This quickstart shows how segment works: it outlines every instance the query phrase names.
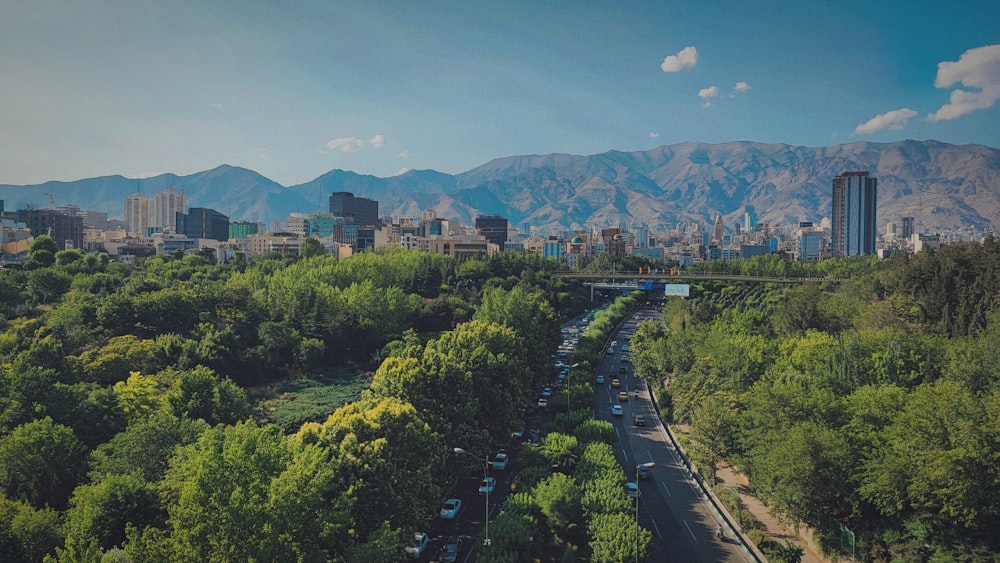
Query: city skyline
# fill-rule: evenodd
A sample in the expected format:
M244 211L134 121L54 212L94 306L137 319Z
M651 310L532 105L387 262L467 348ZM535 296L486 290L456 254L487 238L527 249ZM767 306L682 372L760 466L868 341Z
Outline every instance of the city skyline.
M406 169L434 169L454 175L502 156L557 153L588 155L613 150L634 151L685 141L717 143L741 139L812 147L860 141L887 142L907 138L1000 146L1000 31L991 23L1000 20L1000 7L990 2L864 2L767 4L726 2L685 5L639 2L600 6L519 2L473 5L449 2L321 3L78 3L56 1L6 3L0 27L4 87L0 92L0 184L28 184L120 174L134 179L169 172L188 174L226 164L250 168L285 185L306 182L334 168L387 177Z

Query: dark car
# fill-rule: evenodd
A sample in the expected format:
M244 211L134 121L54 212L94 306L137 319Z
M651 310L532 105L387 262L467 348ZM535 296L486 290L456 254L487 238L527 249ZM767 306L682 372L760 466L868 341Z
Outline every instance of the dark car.
M461 549L462 539L456 536L449 537L439 553L438 561L445 563L453 563L457 561Z
M651 475L650 468L645 465L637 465L637 475L639 479L649 479Z

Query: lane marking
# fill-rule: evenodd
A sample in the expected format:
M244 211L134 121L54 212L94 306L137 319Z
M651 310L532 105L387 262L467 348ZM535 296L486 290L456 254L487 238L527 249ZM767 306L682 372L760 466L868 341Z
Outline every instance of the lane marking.
M662 540L663 536L658 527L656 523L655 519L651 519L651 521L658 537Z
M696 543L698 543L698 541L691 529L686 520L682 520L682 521L684 525L687 529L692 538L692 540Z
M667 483L661 483L663 487L663 488L666 493L668 497L672 497L672 495L669 490L666 484Z

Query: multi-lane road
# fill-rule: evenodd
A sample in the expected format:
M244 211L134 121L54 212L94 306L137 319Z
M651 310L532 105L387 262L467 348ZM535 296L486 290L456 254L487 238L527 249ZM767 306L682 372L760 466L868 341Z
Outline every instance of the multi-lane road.
M605 375L605 383L595 385L595 418L612 421L618 436L617 454L629 479L635 481L637 464L652 464L650 479L639 479L639 524L652 532L655 545L651 561L662 562L674 561L741 562L754 560L728 528L722 541L716 537L716 527L725 523L696 480L692 476L658 416L646 386L633 372L630 362L621 360L623 344L627 344L635 322L649 311L640 311L627 322L615 338L619 344L614 354L605 356L596 373ZM617 404L623 407L623 416L612 416L611 406ZM621 380L621 388L612 388L610 382L615 376ZM645 418L645 426L637 426L634 419L638 414ZM618 393L623 390L627 392L627 400L621 401ZM626 373L619 373L623 366Z

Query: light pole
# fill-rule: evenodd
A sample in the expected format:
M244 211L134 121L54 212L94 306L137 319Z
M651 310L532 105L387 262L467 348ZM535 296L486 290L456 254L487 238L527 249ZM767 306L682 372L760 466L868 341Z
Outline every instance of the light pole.
M488 475L489 460L488 456L484 460L484 476L485 498L484 538L483 546L489 546L490 544L488 524L489 526L489 495L490 489L488 481L487 483ZM454 453L461 455L473 455L459 447L453 448Z
M635 479L636 486L635 509L635 561L638 563L639 559L639 490L638 486L639 480L639 474L640 468L652 469L656 464L652 462L648 462L646 463L636 465L636 481Z

